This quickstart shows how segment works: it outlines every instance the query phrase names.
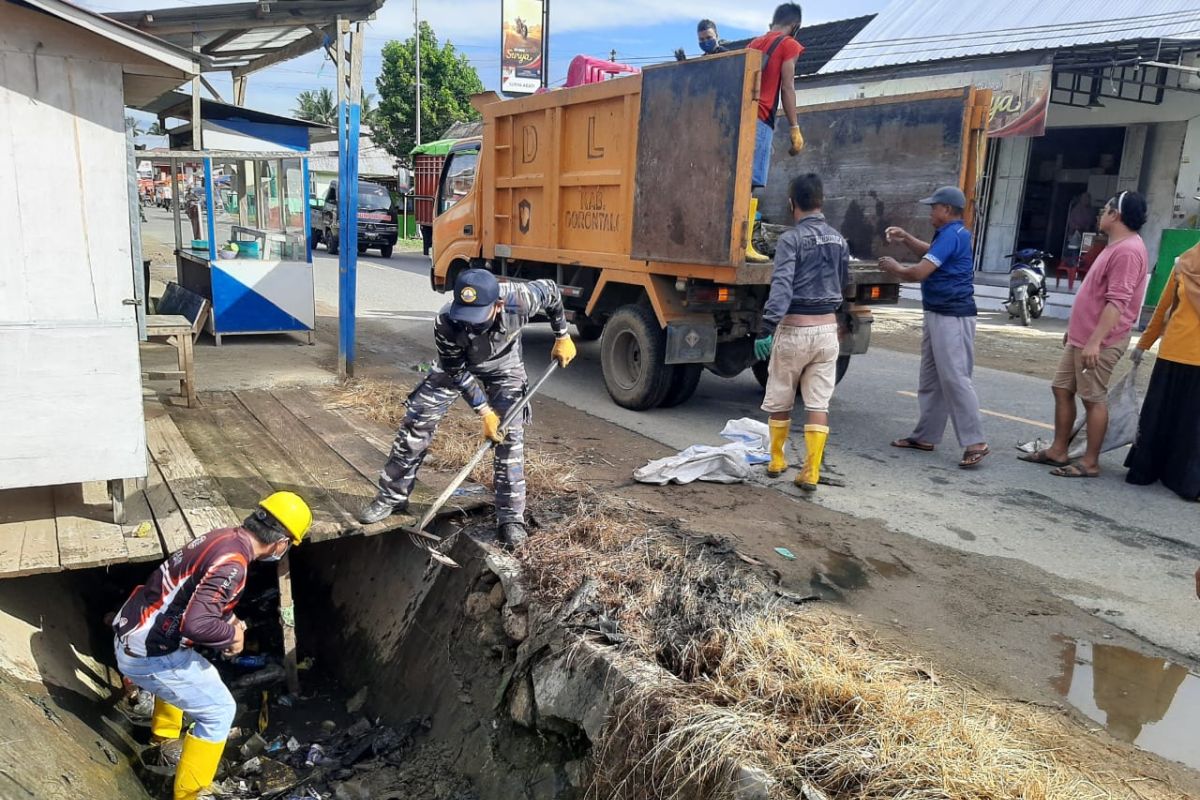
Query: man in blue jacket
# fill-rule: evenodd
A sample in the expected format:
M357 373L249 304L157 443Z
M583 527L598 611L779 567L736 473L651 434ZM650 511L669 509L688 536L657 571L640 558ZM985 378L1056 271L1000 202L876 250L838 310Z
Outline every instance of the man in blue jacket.
M798 386L801 391L807 413L804 431L807 456L795 482L803 491L816 491L828 432L829 405L836 383L836 365L840 350L836 311L844 301L844 291L849 282L849 248L843 237L826 222L822 212L823 186L819 176L809 173L793 179L789 187L789 202L796 225L779 238L775 255L771 287L754 349L759 360L769 359L768 378L762 409L768 413L772 455L767 474L774 477L786 471L785 448Z
M974 262L970 231L965 228L963 218L966 201L964 193L958 187L946 186L938 189L921 203L930 206L930 220L936 230L933 242L925 242L898 227L889 227L885 234L888 241L902 243L921 260L916 266L904 267L891 257L880 258L879 267L906 282L919 282L921 287L924 323L918 399L921 417L911 435L892 442L892 446L929 452L941 441L948 418L952 422L960 445L964 450L958 466L973 469L990 451L984 436L978 398L972 380L977 309L974 298Z

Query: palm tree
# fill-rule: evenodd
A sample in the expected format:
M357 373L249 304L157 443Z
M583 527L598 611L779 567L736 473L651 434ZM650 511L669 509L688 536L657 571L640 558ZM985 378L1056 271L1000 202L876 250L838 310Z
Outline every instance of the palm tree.
M307 90L301 92L296 99L297 105L294 112L298 118L328 125L336 124L336 103L331 90L327 88L322 88L315 91Z
M125 124L126 130L130 132L134 138L141 136L145 131L138 120L132 116L125 116Z
M168 133L167 129L163 127L158 121L152 123L146 134L150 136L166 136Z

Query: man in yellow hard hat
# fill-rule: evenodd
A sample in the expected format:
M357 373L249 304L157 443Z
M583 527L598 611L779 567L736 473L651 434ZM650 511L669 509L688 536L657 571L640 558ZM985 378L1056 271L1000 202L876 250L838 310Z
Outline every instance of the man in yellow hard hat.
M232 613L243 592L251 561L276 561L302 541L312 523L312 512L301 498L292 492L277 492L264 499L256 510L238 527L214 530L192 541L171 556L134 591L113 620L116 656L120 671L135 684L157 696L151 725L153 740L161 742L181 737L185 713L194 726L185 734L174 785L174 800L193 800L212 784L236 711L236 703L213 665L193 648L202 646L233 657L243 649L245 625Z

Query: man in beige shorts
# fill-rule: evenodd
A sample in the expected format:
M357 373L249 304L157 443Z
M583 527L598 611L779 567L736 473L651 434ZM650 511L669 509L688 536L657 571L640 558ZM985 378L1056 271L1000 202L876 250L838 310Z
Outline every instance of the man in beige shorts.
M755 355L761 360L769 360L766 394L761 408L769 414L771 458L767 475L774 477L786 471L787 463L784 453L798 386L806 409L805 439L806 451L804 463L794 482L804 491L816 491L828 433L829 407L836 383L836 365L840 350L836 310L842 305L849 280L849 250L845 239L826 222L822 210L823 186L819 176L810 173L794 178L789 187L789 202L796 225L780 237L775 256L771 288L755 343Z
M1124 191L1108 201L1100 218L1100 229L1108 238L1108 244L1090 268L1076 296L1064 340L1064 351L1052 384L1055 401L1055 437L1052 446L1017 458L1033 463L1053 466L1052 475L1070 478L1094 478L1100 475L1099 459L1108 424L1107 392L1113 369L1127 347L1130 332L1139 314L1149 281L1147 250L1138 232L1146 220L1146 202L1138 192ZM1076 395L1082 400L1086 416L1087 450L1076 462L1070 462L1068 452L1076 417Z

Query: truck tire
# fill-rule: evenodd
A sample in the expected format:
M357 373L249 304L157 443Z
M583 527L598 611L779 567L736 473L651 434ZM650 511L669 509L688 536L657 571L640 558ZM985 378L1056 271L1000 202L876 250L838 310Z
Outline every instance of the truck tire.
M581 341L595 341L600 339L603 333L604 325L593 321L581 315L576 315L573 323L577 334L577 338Z
M601 343L602 370L607 390L611 397L619 406L633 410L645 410L659 406L667 395L673 371L665 362L666 333L659 325L653 310L646 306L628 305L618 309L605 325Z
M339 252L339 245L340 243L337 235L327 228L324 233L323 236L328 254L333 255L337 255Z
M359 245L357 248L358 255L364 255L368 252L368 247L364 245Z
M752 366L752 371L760 386L765 389L768 377L768 362L764 361L757 361ZM838 356L836 367L836 383L840 383L847 371L850 362L851 356L847 354Z
M695 394L703 371L703 364L679 364L674 365L666 394L659 407L670 408L683 404Z
M384 245L380 247L380 254L381 258L386 259L390 259L392 255L394 245Z

